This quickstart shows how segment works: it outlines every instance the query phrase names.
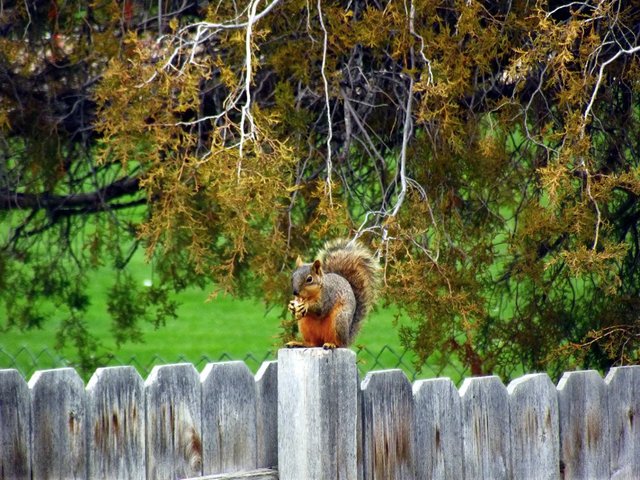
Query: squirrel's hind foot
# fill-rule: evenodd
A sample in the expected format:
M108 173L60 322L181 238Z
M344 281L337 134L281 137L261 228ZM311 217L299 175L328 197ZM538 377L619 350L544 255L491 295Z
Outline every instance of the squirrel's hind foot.
M286 349L287 348L303 348L307 346L303 343L298 341L290 341L285 344Z

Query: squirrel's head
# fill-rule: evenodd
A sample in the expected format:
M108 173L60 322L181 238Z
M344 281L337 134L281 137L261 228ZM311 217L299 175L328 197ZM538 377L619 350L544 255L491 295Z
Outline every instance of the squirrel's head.
M294 296L307 300L312 300L319 296L322 287L323 277L322 265L320 260L316 260L310 264L304 264L299 256L296 261L296 268L292 275L292 288Z

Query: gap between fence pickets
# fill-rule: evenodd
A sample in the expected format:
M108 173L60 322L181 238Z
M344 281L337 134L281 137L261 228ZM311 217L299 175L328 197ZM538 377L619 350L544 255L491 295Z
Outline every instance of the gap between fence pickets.
M418 380L412 386L400 370L370 372L361 384L358 380L353 351L345 350L302 349L281 351L281 362L268 361L254 378L242 361L213 363L199 375L191 363L157 367L145 383L132 366L98 369L86 387L75 370L70 368L35 372L28 383L16 370L0 370L0 471L8 478L74 477L105 478L173 478L224 479L243 478L288 480L312 477L296 476L294 471L255 468L286 464L289 455L319 455L311 446L309 431L299 440L282 438L296 433L278 429L276 411L289 401L319 408L336 396L342 401L329 407L324 416L341 419L318 425L329 439L346 428L351 444L341 447L340 465L329 459L310 459L315 468L328 461L332 469L345 468L343 478L382 478L375 475L383 471L387 478L525 478L536 472L536 478L640 478L640 366L612 368L604 380L597 371L566 372L556 388L546 374L528 374L504 386L498 377L466 378L459 391L449 379ZM255 457L238 447L202 445L208 438L217 437L237 441L248 425L255 425L256 433L251 435ZM224 452L241 452L235 473L202 475L220 458L232 455ZM201 409L210 403L223 421L207 420L229 429L203 434ZM399 455L382 458L371 453L379 444L392 445ZM148 448L151 437L167 442L165 450ZM212 403L202 398L204 390L220 397ZM255 409L237 409L233 403L255 403ZM324 451L333 444L318 437ZM236 414L244 415L235 426L231 420ZM247 397L245 391L255 384L255 393ZM351 425L349 416L360 419ZM161 419L163 404L166 416Z

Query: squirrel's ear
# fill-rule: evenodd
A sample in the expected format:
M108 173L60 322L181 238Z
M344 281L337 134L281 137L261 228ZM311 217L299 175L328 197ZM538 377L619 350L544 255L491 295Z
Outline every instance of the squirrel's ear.
M316 274L320 274L322 273L322 269L321 262L319 259L316 259L313 263L312 268L314 273Z
M303 262L300 256L298 254L296 261L296 268L298 268L302 266L303 264Z

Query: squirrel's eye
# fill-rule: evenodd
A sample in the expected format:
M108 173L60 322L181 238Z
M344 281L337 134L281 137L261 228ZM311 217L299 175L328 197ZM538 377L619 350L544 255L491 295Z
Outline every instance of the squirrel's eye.
M306 278L306 282L309 283L311 283L313 280L312 276L310 275Z

